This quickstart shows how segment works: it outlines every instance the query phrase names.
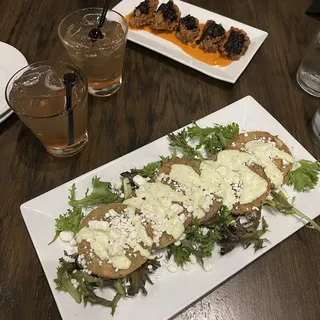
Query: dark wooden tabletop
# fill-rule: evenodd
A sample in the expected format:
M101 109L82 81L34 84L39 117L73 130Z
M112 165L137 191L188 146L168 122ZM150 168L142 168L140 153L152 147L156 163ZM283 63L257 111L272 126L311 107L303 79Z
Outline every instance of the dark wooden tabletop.
M40 144L15 115L0 125L0 194L0 319L60 319L60 315L19 210L19 204L142 146L176 129L217 110L247 95L251 95L269 111L304 147L316 157L320 157L320 148L311 140L308 123L319 106L319 100L303 92L296 84L295 73L312 35L319 26L319 22L304 14L310 2L306 0L249 0L245 1L233 0L189 0L189 2L268 32L268 37L238 81L232 85L211 78L131 42L127 44L123 86L117 94L107 99L89 97L90 118L89 125L90 142L82 153L70 159L57 159L48 155ZM307 228L303 228L178 316L179 320L195 319L220 320L305 320L320 319L320 234ZM103 0L80 1L48 0L0 0L1 15L0 24L0 41L6 42L18 48L30 62L47 59L69 60L57 34L58 24L65 15L77 9L92 6L103 6Z

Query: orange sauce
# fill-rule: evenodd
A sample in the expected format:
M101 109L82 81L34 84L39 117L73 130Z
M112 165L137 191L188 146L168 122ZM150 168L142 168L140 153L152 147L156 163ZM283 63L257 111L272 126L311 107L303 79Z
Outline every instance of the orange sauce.
M225 67L231 64L233 60L224 59L226 58L221 57L220 53L206 53L202 51L199 47L191 44L184 44L176 37L175 32L167 33L159 33L155 32L148 26L141 28L134 28L129 26L130 29L135 31L142 30L153 34L154 35L166 40L176 45L181 49L187 54L192 57L200 61L209 65L217 66L221 67ZM205 24L199 24L200 30L200 35ZM126 19L129 23L129 17L131 13L126 16Z

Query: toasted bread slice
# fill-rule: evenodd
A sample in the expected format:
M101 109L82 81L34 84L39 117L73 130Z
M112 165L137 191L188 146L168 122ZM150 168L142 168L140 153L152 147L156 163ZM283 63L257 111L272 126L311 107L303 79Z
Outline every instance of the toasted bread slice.
M293 155L287 145L276 136L271 135L269 132L263 131L253 131L239 134L233 138L225 149L228 150L239 150L243 151L245 144L253 140L258 140L268 142L274 142L276 147L280 150L285 152L291 156ZM283 174L283 185L286 181L286 179L290 171L292 170L293 164L286 162L279 158L276 158L272 161Z
M86 268L94 274L102 278L106 278L115 279L122 278L130 274L137 269L143 264L147 261L147 258L141 255L139 251L133 252L132 248L127 250L126 255L131 262L130 268L124 270L122 269L117 270L113 265L106 260L101 260L91 249L90 242L86 241L81 241L78 245L78 251L79 255L83 255L86 263ZM88 225L91 220L105 221L110 221L111 218L105 218L105 214L112 209L119 214L125 214L123 210L127 208L127 206L117 203L109 204L95 209L88 214L83 220L80 225L80 229ZM147 227L146 229L148 236L152 238L152 231L151 227ZM151 245L149 248L142 243L139 244L147 250L151 250ZM137 210L135 214L138 214Z
M230 211L232 214L237 215L250 214L259 210L259 209L262 205L269 194L270 192L271 187L269 178L266 175L262 167L259 165L252 163L253 164L248 164L247 167L262 178L267 181L267 190L259 197L253 201L249 203L243 204L238 203L234 204L232 209ZM207 160L217 161L217 155L214 155Z
M177 164L186 165L191 167L198 174L200 174L200 161L198 160L187 160L177 157L174 158L168 161L161 167L159 169L153 178L154 182L155 181L162 175L168 176L169 175L171 171L172 165ZM200 219L200 223L205 223L211 221L216 215L220 209L221 209L222 205L221 201L216 201L220 199L212 200L212 204L207 212L205 212L205 216L204 217ZM164 179L163 183L166 183L170 185L174 188L175 181L167 182Z

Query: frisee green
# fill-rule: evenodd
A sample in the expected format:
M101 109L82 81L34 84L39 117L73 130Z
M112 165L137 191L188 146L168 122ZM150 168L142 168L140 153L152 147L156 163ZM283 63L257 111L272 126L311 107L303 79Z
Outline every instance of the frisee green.
M138 169L134 168L129 171L122 172L121 175L124 179L129 179L132 189L138 187L133 183L133 179L136 175L140 175L144 178L152 178L157 170L166 162L175 157L176 157L176 152L173 152L171 155L166 157L160 156L160 160L155 161L149 163L142 168Z
M200 128L195 121L192 125L184 129L176 134L169 134L170 146L181 150L185 159L201 159L209 157L224 149L229 143L235 135L239 134L239 128L238 124L234 123L224 126L220 125L216 125L213 127ZM190 146L190 141L192 141L195 139L199 140L195 147ZM202 148L205 152L205 157L201 150Z
M299 162L300 166L295 170L290 172L288 176L287 185L292 186L296 191L300 192L304 192L315 188L318 183L319 179L320 167L320 162L318 161L313 162L306 160L300 160Z
M77 207L76 208L68 209L66 213L62 214L57 218L55 219L55 223L56 231L55 235L51 242L49 244L53 243L58 237L62 231L70 231L76 234L79 230L79 226L81 221L83 217L84 216L81 208Z
M126 291L129 296L133 296L137 294L141 291L145 296L147 293L147 291L145 287L146 283L147 282L151 284L153 284L149 276L151 274L161 266L160 263L157 258L153 258L155 259L148 259L146 263L145 263L139 268L130 274L126 277L126 282L128 282L130 286L127 286L127 291ZM150 265L152 268L148 269Z
M217 214L214 218L214 219L204 224L207 228L213 229L219 232L224 228L227 226L229 226L235 224L235 219L232 215L230 211L226 206L222 206L218 213Z
M202 153L195 148L189 145L188 139L188 132L189 128L187 128L175 134L172 133L168 135L170 141L169 145L174 148L177 148L181 150L183 154L183 158L188 160L193 159L203 159Z
M220 250L220 254L223 255L233 250L237 245L241 245L245 248L250 247L248 246L253 245L255 250L256 251L262 248L264 243L268 241L268 240L262 237L268 229L268 225L264 217L262 217L262 228L258 229L259 224L260 220L260 214L254 214L245 216L247 218L246 222L241 222L240 217L233 217L234 220L229 223L225 225L221 224L217 229L217 231L221 236L221 240L219 240Z
M119 300L123 295L123 291L117 291L113 299L114 300L108 300L101 297L97 295L94 291L98 288L102 287L104 284L103 280L97 277L89 275L85 272L79 269L78 265L74 262L75 263L66 262L61 259L60 261L60 265L57 270L57 278L54 280L56 284L56 289L59 291L64 291L69 293L77 303L84 302L85 306L89 302L92 304L97 304L105 306L111 309L112 316L114 314L117 304ZM113 289L117 288L114 284L118 281L113 279L112 284L109 281L108 286L113 288ZM72 279L76 280L78 284L77 288L72 284Z
M119 194L113 191L112 188L111 183L102 181L96 176L92 178L92 190L90 194L88 188L85 194L84 198L77 200L75 195L76 191L75 183L73 184L70 190L69 205L73 207L89 207L106 204L113 203L122 202L123 199L119 196Z
M306 222L306 226L315 229L320 232L320 226L313 220L294 207L293 204L294 198L290 204L284 192L280 190L278 192L273 190L272 192L271 190L271 197L268 197L265 202L264 205L268 206L286 215L292 215L298 217L303 221Z
M146 295L147 291L145 287L146 282L153 284L150 278L150 274L153 274L156 269L160 267L160 263L157 258L153 259L150 259L139 268L126 277L119 279L103 279L93 275L90 275L82 270L76 262L67 262L61 257L59 266L57 269L57 278L54 280L56 284L56 290L61 291L68 292L78 304L82 302L86 305L89 301L92 304L99 304L111 308L112 316L116 309L118 301L122 298L129 296L133 296L141 292ZM115 290L115 295L112 300L108 300L97 295L94 291L98 288L109 288ZM76 280L78 284L77 288L72 284L72 279ZM76 255L68 256L75 259L77 259ZM153 266L150 270L148 266Z
M199 139L199 142L195 148L199 149L203 147L206 152L207 157L209 157L224 149L229 143L235 135L239 134L239 128L238 124L234 123L230 124L226 126L218 125L213 126L215 127L208 127L202 128L197 125L195 121L192 126L188 128L188 138L195 138Z
M261 237L268 231L268 225L264 217L262 217L261 222L262 224L261 229L259 229L247 228L246 232L240 237L240 242L245 248L251 245L251 243L254 247L255 251L256 251L262 248L265 242L269 240L266 239Z
M220 238L220 236L212 230L207 230L203 233L204 227L200 225L199 220L194 219L192 224L185 230L185 239L181 240L179 245L172 244L168 249L168 260L173 256L175 262L178 266L182 266L189 262L190 262L190 255L193 254L196 258L199 263L203 265L203 258L211 256L215 245Z
M136 169L135 172L145 178L152 178L154 174L164 163L170 159L170 157L164 157L160 156L160 160L153 162L151 162L146 165L141 169Z

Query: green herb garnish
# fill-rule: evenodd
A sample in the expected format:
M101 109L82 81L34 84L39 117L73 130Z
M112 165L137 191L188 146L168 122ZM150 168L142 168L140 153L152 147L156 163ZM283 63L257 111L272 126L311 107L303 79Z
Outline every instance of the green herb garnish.
M83 214L81 208L77 207L77 208L68 209L66 213L62 214L57 218L55 220L56 233L53 239L49 244L53 243L58 237L62 231L70 231L76 234L79 230L79 226L81 221L83 217Z
M203 147L206 152L208 157L224 149L229 143L235 135L239 134L239 125L235 123L225 126L220 125L216 125L213 127L200 128L194 121L193 126L188 128L188 136L191 138L198 138L199 142L196 148L199 149Z
M65 262L62 257L60 260L60 265L57 270L57 278L53 280L55 281L57 290L67 292L72 296L77 303L83 302L86 305L88 301L92 304L99 304L111 308L112 316L116 309L118 301L123 297L136 295L141 290L143 294L147 294L145 287L146 282L153 284L149 276L151 274L158 268L160 267L160 262L156 259L150 259L127 277L120 279L103 279L96 276L90 275L82 270L76 262ZM108 288L113 289L116 293L113 300L108 300L98 296L94 290L98 288ZM73 255L68 257L76 259L78 255ZM152 265L152 269L148 267Z
M61 263L57 270L57 278L54 280L56 284L56 289L59 291L64 291L69 293L74 299L77 303L81 303L83 301L86 306L87 301L93 304L97 304L105 306L111 308L112 315L114 314L117 304L119 300L122 296L123 291L117 292L113 300L108 300L101 297L97 295L94 291L96 289L103 286L104 284L103 280L97 277L89 275L85 272L79 269L78 265L75 262L73 263L66 262L61 259L60 261ZM107 283L109 287L116 288L115 284L119 280L111 280ZM74 286L74 283L77 283L77 286ZM110 286L110 281L112 283Z
M281 191L275 192L277 191L271 191L271 194L272 198L265 201L264 205L268 206L286 215L293 215L300 218L307 223L306 226L315 229L320 232L320 226L313 220L295 208L294 208L293 204L294 198L291 204L289 202L286 196L283 191L279 190Z
M157 258L153 259L150 259L139 268L126 277L125 280L130 285L125 288L127 289L127 293L129 296L133 296L137 294L141 291L142 291L142 293L146 295L147 291L145 288L146 281L153 285L153 283L150 278L149 275L154 273L155 270L160 267L160 263ZM148 269L150 265L152 268Z
M170 146L175 148L179 148L183 153L183 157L186 159L203 159L204 157L203 153L199 150L203 149L206 153L206 157L209 157L224 149L229 143L235 135L239 134L239 128L238 124L233 123L227 126L217 125L213 127L208 127L202 128L197 125L194 121L193 125L183 130L176 134L169 134L170 141ZM194 139L198 139L199 140L196 147L192 147L189 142Z
M221 237L222 239L219 243L221 247L220 253L223 255L233 250L239 244L246 248L253 244L255 251L256 251L262 248L264 243L269 240L260 237L262 237L268 229L268 225L263 216L262 219L262 228L258 229L254 226L259 220L258 218L254 218L250 219L248 223L240 223L240 216L235 221L235 223L231 225L223 227L220 231Z
M264 217L262 217L262 225L261 229L259 229L247 228L246 233L243 234L240 238L240 243L245 247L247 247L253 244L255 251L256 251L262 248L264 243L264 242L268 240L264 238L260 238L268 231L268 225Z
M213 230L208 229L205 227L201 226L198 220L194 219L193 223L187 228L185 232L186 238L180 241L181 243L178 245L172 244L168 249L168 260L173 255L175 263L179 266L182 266L189 262L190 262L190 255L193 254L196 258L199 263L203 265L203 257L210 257L216 243L221 237Z
M152 178L154 174L164 163L170 159L169 157L160 157L160 160L158 161L153 162L149 163L146 165L141 169L136 169L134 170L135 174L138 174L145 178Z
M183 158L188 159L203 159L201 152L189 145L188 140L188 132L189 128L185 129L184 129L176 134L169 134L168 136L170 140L171 141L169 145L174 148L180 148L183 153Z
M177 155L174 151L171 156L165 157L160 156L160 160L153 162L151 162L144 166L143 168L139 169L135 168L130 170L131 171L122 172L121 175L123 178L127 178L130 182L133 189L137 188L137 186L133 183L133 179L136 175L140 175L144 178L152 178L157 170L166 162Z
M75 194L76 188L74 183L70 190L69 205L73 207L88 207L105 204L118 202L122 202L123 199L116 193L112 191L112 187L110 182L104 182L99 180L101 179L96 176L92 178L92 185L93 189L89 195L89 188L86 192L84 198L78 200L75 198Z
M292 186L296 191L300 192L304 192L311 189L315 188L319 180L320 166L320 162L318 161L314 162L306 160L300 160L299 162L300 166L295 170L289 173L287 181L287 185Z
M230 210L225 206L223 206L219 211L218 213L212 221L205 223L205 226L211 229L213 229L219 232L224 228L235 223L235 217L231 215Z

